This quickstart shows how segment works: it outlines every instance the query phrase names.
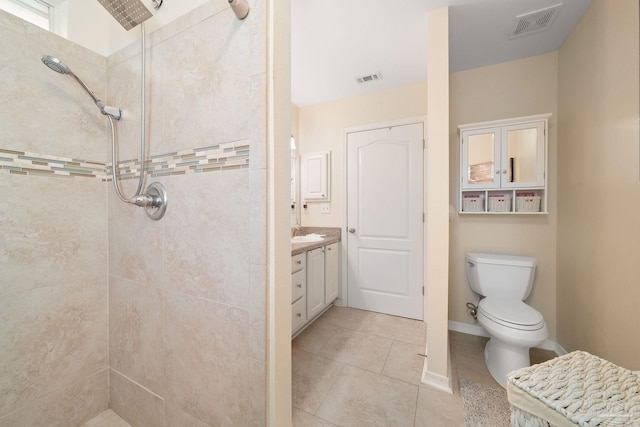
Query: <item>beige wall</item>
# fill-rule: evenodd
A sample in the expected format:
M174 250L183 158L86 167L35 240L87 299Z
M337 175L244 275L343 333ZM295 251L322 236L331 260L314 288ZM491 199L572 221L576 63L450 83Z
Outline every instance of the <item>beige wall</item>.
M425 319L428 325L427 344L427 371L423 379L432 384L451 391L451 378L449 374L448 331L448 309L447 305L449 289L448 275L449 255L448 181L440 178L449 176L449 165L448 160L450 151L448 139L449 117L449 25L448 8L441 8L428 13L428 58L427 81L430 88L428 95L428 108L430 112L427 119L427 127L425 205L426 218L425 261L425 271L424 280L426 292L425 301Z
M637 276L640 235L640 196L638 134L638 2L634 0L596 0L561 48L559 56L559 95L558 196L558 341L569 351L579 349L588 351L634 370L640 369L640 311L638 307L640 292Z
M344 129L356 126L425 115L427 107L426 81L421 83L326 103L299 108L299 153L306 153L331 150L331 214L320 214L320 203L308 203L308 209L301 212L301 222L303 226L321 226L342 227L343 177Z
M541 312L549 327L550 334L549 339L554 340L556 333L556 218L557 214L556 191L558 180L556 172L557 132L557 72L558 54L556 52L451 74L450 85L450 198L454 211L458 212L459 168L459 137L457 125L544 113L552 113L548 140L549 168L548 172L549 192L549 215L513 216L504 215L492 216L452 214L450 222L450 272L449 317L453 321L472 324L474 320L467 314L465 305L467 301L476 302L467 284L464 259L465 253L469 251L510 254L537 257L538 265L533 291L527 302Z

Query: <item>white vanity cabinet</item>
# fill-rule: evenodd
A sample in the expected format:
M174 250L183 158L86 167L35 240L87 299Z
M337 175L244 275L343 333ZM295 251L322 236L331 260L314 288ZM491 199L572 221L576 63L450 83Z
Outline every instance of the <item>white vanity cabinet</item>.
M339 242L325 246L325 295L327 303L331 303L338 298L339 286Z
M295 331L301 327L307 320L306 291L306 253L303 253L292 256L292 279L291 283L292 289L292 331Z
M314 320L329 307L338 296L339 282L339 243L337 242L292 256L292 331L294 335Z
M459 126L460 132L460 184L459 213L524 213L528 214L547 213L547 134L549 113L533 116L464 125Z
M325 248L321 247L307 252L307 317L312 318L321 312L325 304Z

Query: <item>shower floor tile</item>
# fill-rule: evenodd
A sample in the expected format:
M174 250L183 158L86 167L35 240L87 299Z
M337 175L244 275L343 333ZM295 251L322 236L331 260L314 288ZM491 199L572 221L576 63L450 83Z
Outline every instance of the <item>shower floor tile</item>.
M132 427L120 417L112 410L108 409L85 423L82 427Z

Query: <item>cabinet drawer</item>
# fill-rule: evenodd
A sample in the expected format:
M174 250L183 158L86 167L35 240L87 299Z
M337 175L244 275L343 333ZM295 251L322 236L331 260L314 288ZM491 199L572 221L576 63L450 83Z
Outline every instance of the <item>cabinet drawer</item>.
M292 256L292 260L291 271L293 273L297 271L301 270L305 268L306 260L306 253L303 253Z
M306 299L304 296L291 305L292 311L292 333L302 326L306 321Z
M305 295L306 285L306 277L305 270L301 270L292 274L292 297L291 301L294 302L300 298L301 296Z

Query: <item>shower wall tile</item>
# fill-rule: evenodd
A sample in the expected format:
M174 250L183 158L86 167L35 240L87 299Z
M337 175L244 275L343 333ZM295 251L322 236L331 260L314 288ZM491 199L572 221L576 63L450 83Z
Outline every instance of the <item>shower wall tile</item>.
M18 38L40 38L43 30L36 26L32 25L24 20L20 19L9 13L2 10L0 10L0 28L7 31L12 32L11 37Z
M52 427L57 426L61 427L82 425L86 421L92 418L109 407L109 390L108 367L71 384L44 397L28 407L16 411L4 417L0 417L0 427L26 427L47 426Z
M0 50L3 54L2 81L0 88L0 122L2 126L0 137L0 147L6 149L51 154L102 161L106 160L108 136L107 122L85 92L74 79L51 70L39 61L43 54L49 54L60 58L100 96L106 92L106 60L98 55L30 24L18 24L1 11L3 17L0 21Z
M141 385L160 395L164 395L164 354L162 350L163 342L163 306L160 284L143 284L119 278L112 277L110 281L109 300L110 311L109 316L109 363L111 367Z
M267 27L267 12L266 14L267 2L264 0L254 0L249 2L251 8L249 14L244 21L246 26L250 28L251 32L249 50L251 53L251 62L249 70L250 75L263 74L267 72L267 41L265 36L268 32ZM266 90L264 93L266 99Z
M133 426L140 427L155 427L164 425L164 401L162 398L113 369L109 369L110 401L110 408L126 421Z
M65 179L3 175L0 181L0 246L2 250L0 258L0 295L8 293L44 287L83 282L91 284L105 283L108 259L105 243L107 236L105 188L103 183L95 181L79 180L72 185Z
M249 188L252 198L249 208L250 216L249 228L250 234L250 263L257 265L267 265L267 169L260 170L251 170Z
M165 247L166 285L169 290L243 307L248 307L249 287L249 202L248 169L212 174L197 174L165 178L166 187L170 198L170 204L163 220L166 228Z
M141 127L141 63L138 49L138 55L113 66L108 71L108 97L112 105L122 109L122 118L116 122L118 142L118 159L140 159ZM147 54L146 74L147 84L155 81L157 74L153 72L154 66L151 56ZM147 133L149 129L149 120L155 117L151 104L147 100L146 107ZM154 92L152 87L146 86L146 100L153 99Z
M252 12L245 22L236 19L225 0L213 0L151 35L147 47L148 92L148 152L152 162L148 181L159 181L167 188L169 203L164 219L153 224L139 208L124 205L109 193L109 232L111 288L111 367L133 384L164 402L164 426L264 426L266 417L266 254L266 216L266 24L264 0L251 1ZM109 95L130 114L128 124L120 123L122 141L138 140L139 76L139 47L132 45L109 58ZM136 401L120 388L111 387L112 398L125 412L132 413ZM136 180L130 179L137 166L133 163L121 182L129 195ZM120 158L123 162L140 157L132 146L122 148ZM154 383L153 371L163 370L163 380ZM136 419L142 425L153 424L152 418ZM148 332L149 324L156 325L156 331ZM162 342L158 345L158 333L162 333Z
M160 284L164 273L163 252L163 245L165 221L151 221L142 208L133 205L124 203L119 200L112 188L109 188L108 202L109 233L108 241L109 253L109 276L122 278L141 283ZM127 188L127 194L132 194L132 190ZM171 208L171 200L169 201L168 213ZM128 185L134 182L129 180Z
M266 327L267 327L266 320L267 313L266 311L267 291L264 285L267 280L267 266L250 265L250 275L251 285L249 293L249 322L250 320L249 334L250 356L258 361L262 362L266 362L266 338L267 334Z
M161 121L152 132L154 136L151 142L163 152L238 140L248 139L250 79L248 73L251 54L248 50L250 29L226 11L207 18L198 25L187 29L153 47L153 61L160 85L158 96L151 101L154 113Z
M169 402L165 402L165 422L164 427L210 427L210 425L205 423L189 414L174 406Z
M93 283L81 281L71 284L44 287L22 292L5 293L0 300L0 358L3 362L0 367L0 417L20 407L26 406L53 392L106 367L108 363L108 315L106 282L102 281Z
M254 119L250 127L249 134L251 158L250 169L267 169L267 149L266 145L267 137L267 101L266 97L267 89L267 77L265 72L251 77L251 115Z
M249 375L250 379L249 386L249 393L250 397L248 415L246 426L266 426L266 404L267 406L265 390L267 386L266 375L266 366L265 362L251 359L249 361Z
M214 15L221 13L229 15L226 19L231 20L231 17L235 17L230 9L229 4L227 0L211 0L179 19L173 22L170 26L166 26L152 33L150 39L151 43L155 45L175 36L175 34L182 32L190 28L198 25L203 21Z
M249 318L247 310L212 301L181 294L170 294L165 302L165 339L167 386L166 401L180 410L209 425L221 426L246 426L251 401L249 393L250 371L248 354L249 350L248 336Z

